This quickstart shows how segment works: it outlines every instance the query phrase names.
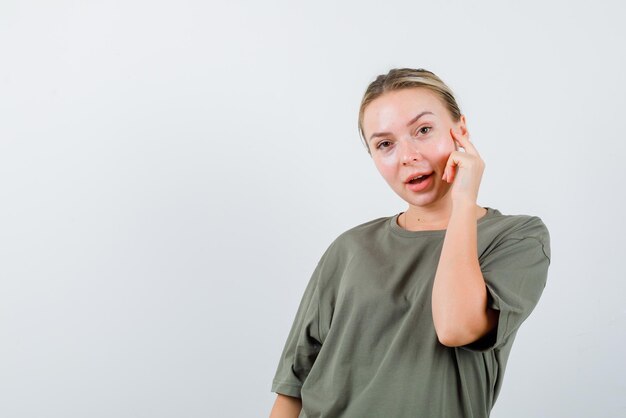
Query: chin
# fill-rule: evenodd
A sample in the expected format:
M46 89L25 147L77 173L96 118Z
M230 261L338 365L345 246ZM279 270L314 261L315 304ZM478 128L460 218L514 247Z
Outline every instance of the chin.
M412 199L414 200L409 200L407 201L410 205L418 207L426 207L437 201L437 199Z
M408 203L414 206L427 206L436 201L437 197L429 193L428 195L408 195L404 193L398 193L401 198Z
M440 200L445 199L447 191L442 194L437 192L439 190L431 190L421 194L408 194L405 192L401 194L399 193L400 197L408 203L414 206L422 207L430 205Z

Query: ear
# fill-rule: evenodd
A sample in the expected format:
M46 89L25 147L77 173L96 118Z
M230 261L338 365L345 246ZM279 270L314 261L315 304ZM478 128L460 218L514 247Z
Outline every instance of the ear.
M469 132L467 128L465 115L461 115L459 120L456 125L455 130L456 132L460 132L460 133L464 138L469 139Z

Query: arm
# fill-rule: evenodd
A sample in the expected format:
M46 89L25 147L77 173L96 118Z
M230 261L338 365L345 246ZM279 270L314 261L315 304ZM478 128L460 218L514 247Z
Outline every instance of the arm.
M486 306L488 301L486 284L480 268L477 252L477 236L476 203L478 191L484 168L484 163L477 150L469 140L469 136L462 117L461 132L457 134L452 128L450 131L452 140L459 144L466 152L453 151L448 160L443 179L449 183L453 183L451 189L452 208L433 286L432 301L432 312L435 329L440 342L447 346L461 346L474 342L489 333L498 323L498 312Z
M465 345L475 341L489 333L497 324L499 313L487 306L487 289L480 267L477 254L477 225L475 211L476 205L472 202L463 203L455 202L451 213L433 286L432 303L432 311L435 328L440 342L449 347Z
M278 394L270 414L270 418L296 418L299 416L302 406L301 399L281 394Z

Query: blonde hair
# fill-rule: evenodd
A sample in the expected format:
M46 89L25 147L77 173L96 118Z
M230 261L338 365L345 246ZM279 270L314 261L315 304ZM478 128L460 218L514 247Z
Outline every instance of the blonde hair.
M453 121L458 122L461 116L461 112L451 89L437 76L433 73L424 69L398 68L400 69L392 69L386 74L379 75L368 87L365 92L360 106L358 124L359 133L369 154L372 155L363 130L363 118L365 109L371 102L385 93L391 91L417 87L423 87L432 91L437 95L448 110Z

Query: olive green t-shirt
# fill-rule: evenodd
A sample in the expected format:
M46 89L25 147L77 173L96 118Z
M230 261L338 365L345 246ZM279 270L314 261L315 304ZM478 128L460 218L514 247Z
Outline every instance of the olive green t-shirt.
M477 221L478 258L488 291L489 306L499 311L499 322L494 332L479 341L460 347L447 347L440 343L435 332L431 309L432 287L446 230L408 231L397 225L398 214L366 222L339 235L323 254L307 285L278 364L271 391L303 399L300 418L361 418L374 417L475 418L488 417L500 390L508 357L518 329L535 307L545 287L550 259L549 232L539 217L520 215L502 215L497 209L487 208L487 213Z

